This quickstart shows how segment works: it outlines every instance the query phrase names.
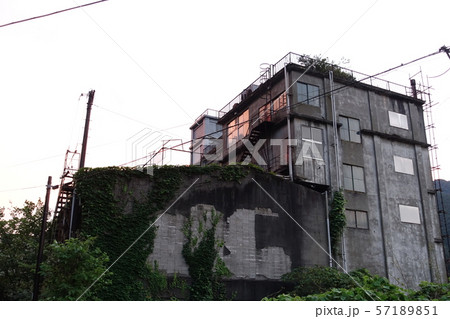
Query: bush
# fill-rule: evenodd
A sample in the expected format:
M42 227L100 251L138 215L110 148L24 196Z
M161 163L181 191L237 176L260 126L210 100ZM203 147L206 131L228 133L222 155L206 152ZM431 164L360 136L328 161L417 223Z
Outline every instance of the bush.
M341 272L334 268L319 266L313 267L302 267L294 269L293 271L282 276L282 280L294 283L295 287L292 293L298 296L305 296L313 294L321 294L333 288L351 288L356 286L356 283L348 275Z
M109 284L108 276L109 272L103 274L106 270L105 264L109 261L109 257L98 248L92 249L94 238L88 238L84 241L77 238L72 238L62 243L54 243L50 245L47 259L41 266L41 274L44 279L42 290L42 299L49 300L76 300L82 296L82 300L99 300L96 296L97 290ZM90 289L91 284L98 279L100 280Z

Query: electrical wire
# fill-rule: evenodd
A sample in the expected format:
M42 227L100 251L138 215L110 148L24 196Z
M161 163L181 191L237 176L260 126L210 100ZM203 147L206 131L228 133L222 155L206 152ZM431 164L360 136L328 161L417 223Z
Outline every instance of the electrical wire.
M144 125L159 132L164 132L181 137L180 135L169 132L170 130L192 124L190 123L182 124L167 128L163 129L157 128L149 124L142 121L112 110L99 105L94 104L94 106L118 116L137 123Z
M435 55L444 51L440 50L432 53L410 61L406 63L403 63L397 66L366 77L359 80L352 81L348 83L329 91L325 91L317 96L317 98L325 97L329 94L344 90L354 86L355 85L367 80L371 78L374 78L383 74L390 72L394 70L408 65L421 60ZM236 126L239 126L248 122L254 121L256 119L250 119L248 120L234 125L228 126L216 131L198 137L198 139L204 138L227 130ZM306 100L300 101L295 104L291 105L291 107L295 107L295 106L306 102ZM276 112L281 112L282 110L286 110L286 107L283 107ZM256 120L260 119L258 117ZM192 142L192 140L188 142ZM286 91L282 92L285 93Z
M100 0L98 1L97 1L69 8L49 13L29 18L21 20L11 22L1 25L0 24L0 28L10 26L12 25L30 21L33 20L42 18L58 14L73 10L82 8L100 3L105 2L110 0Z
M373 4L362 13L341 35L323 54L319 55L319 56L306 70L294 81L292 83L286 90L286 92L298 81L313 67L317 64L320 58L324 55L340 41L357 23L373 8L378 1L379 0L376 0Z
M160 89L177 107L193 121L196 121L170 94L151 76L140 63L138 63L136 59L129 53L110 35L92 16L88 14L86 10L82 9L82 10L86 15L104 34L123 52L141 71ZM77 2L74 0L75 4Z
M43 188L47 186L44 185L40 185L38 186L26 187L22 188L12 189L0 190L0 192L12 192L26 190L38 188Z
M434 76L428 76L428 78L437 78L442 76L448 72L449 70L450 72L450 68L446 70L446 71L441 74Z

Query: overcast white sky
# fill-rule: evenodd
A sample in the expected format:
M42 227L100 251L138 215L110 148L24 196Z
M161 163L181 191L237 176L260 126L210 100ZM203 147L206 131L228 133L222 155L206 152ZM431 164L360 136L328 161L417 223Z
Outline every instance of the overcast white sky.
M343 56L351 61L347 67L370 75L434 52L444 45L450 45L447 1L340 0L314 1L196 1L111 0L93 6L23 23L0 28L0 153L0 207L21 206L25 199L34 201L44 197L47 177L53 176L53 184L59 184L66 150L80 149L87 100L79 94L96 89L86 164L91 167L117 165L127 162L133 156L133 136L145 128L147 132L168 129L164 136L186 140L190 138L189 127L197 116L207 108L220 109L259 76L261 63L274 63L290 51L302 54L322 55L338 62ZM450 180L450 132L447 128L450 103L450 72L429 80L433 88L434 114L442 177ZM90 2L67 0L1 0L0 5L0 25ZM443 53L408 67L389 73L386 78L405 85L409 84L409 76L422 70L424 78L439 75L450 68L450 59ZM134 144L138 152L143 151L145 143ZM52 200L56 199L57 191L52 191Z

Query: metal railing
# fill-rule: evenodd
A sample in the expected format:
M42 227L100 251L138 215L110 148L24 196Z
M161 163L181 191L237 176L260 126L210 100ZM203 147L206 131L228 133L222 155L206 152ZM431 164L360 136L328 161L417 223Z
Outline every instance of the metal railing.
M226 114L222 112L222 110L209 109L208 107L202 114L196 118L195 122L198 122L201 118L205 116L209 116L217 118L219 118Z
M310 65L311 57L290 52L274 64L266 64L264 69L261 71L261 75L246 88L222 108L218 112L217 114L219 118L228 113L233 107L241 102L250 94L255 91L258 87L283 69L286 64L296 64L302 67L306 68ZM342 67L327 63L330 67L330 69L335 68L353 77L355 83L362 83L390 91L406 95L413 96L409 87L366 74ZM198 119L204 115L203 113Z

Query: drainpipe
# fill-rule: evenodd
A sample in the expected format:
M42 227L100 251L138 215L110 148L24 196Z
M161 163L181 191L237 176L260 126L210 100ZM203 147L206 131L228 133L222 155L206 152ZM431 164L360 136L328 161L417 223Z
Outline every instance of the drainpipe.
M288 164L289 170L289 176L291 181L295 180L294 179L293 177L292 156L292 146L290 145L291 135L290 114L290 99L288 93L289 86L289 82L287 76L287 71L286 67L287 65L285 62L284 66L285 86L287 105L286 109L287 111L287 120L288 140L288 154L289 160Z
M325 194L325 200L326 214L327 232L328 247L329 265L330 268L333 267L333 262L331 246L331 236L330 231L329 212L329 205L328 194L328 190L324 192Z
M332 115L334 140L335 150L335 155L336 175L337 189L339 190L341 188L340 167L339 141L338 135L337 118L334 93L333 95L334 85L333 72L329 71L330 90L330 94L332 107Z

